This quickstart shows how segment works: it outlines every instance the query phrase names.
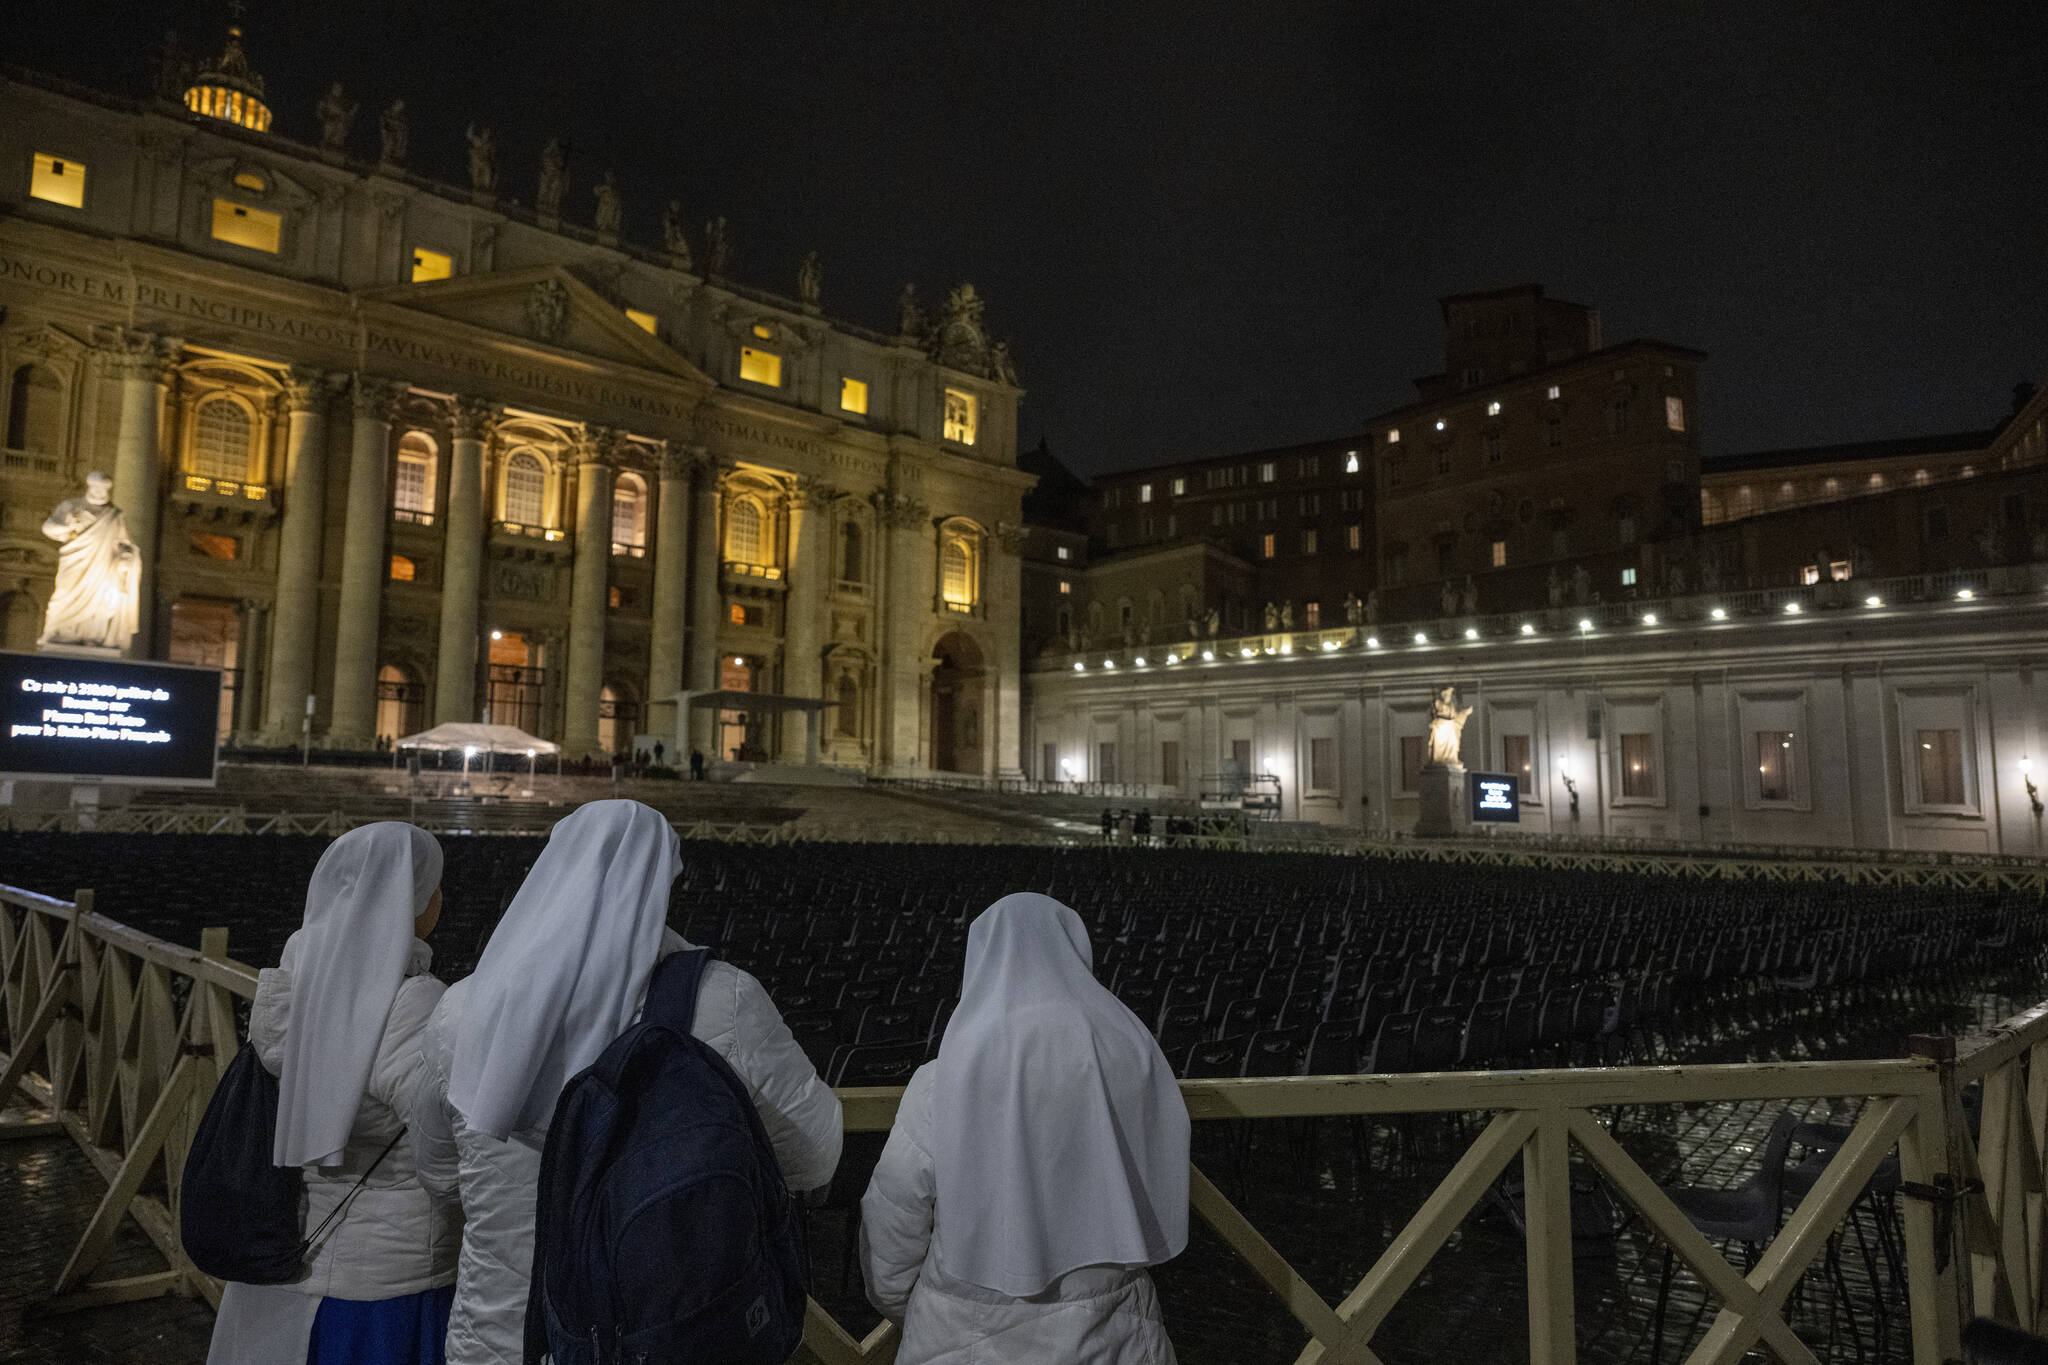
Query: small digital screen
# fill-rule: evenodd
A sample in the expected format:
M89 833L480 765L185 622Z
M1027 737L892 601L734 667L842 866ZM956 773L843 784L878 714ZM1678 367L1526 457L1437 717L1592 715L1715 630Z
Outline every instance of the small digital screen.
M1471 806L1471 817L1474 822L1519 822L1519 783L1513 775L1471 773L1468 777Z
M0 652L0 777L73 778L166 785L212 785L215 780L222 675L218 669L62 655Z

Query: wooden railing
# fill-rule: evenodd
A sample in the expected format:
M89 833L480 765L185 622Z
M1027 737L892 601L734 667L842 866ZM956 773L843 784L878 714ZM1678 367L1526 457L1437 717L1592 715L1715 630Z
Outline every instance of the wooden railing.
M1297 1362L1377 1363L1371 1343L1388 1314L1487 1191L1519 1158L1525 1190L1530 1361L1540 1365L1576 1360L1577 1323L1572 1274L1571 1171L1575 1149L1721 1304L1689 1360L1692 1365L1731 1365L1758 1345L1794 1365L1818 1360L1784 1314L1787 1298L1886 1157L1896 1149L1908 1198L1903 1202L1912 1361L1936 1365L1959 1357L1962 1318L1981 1313L2035 1331L2048 1324L2048 1270L2043 1243L2044 1152L2048 1152L2048 1071L2048 1010L2044 1003L1986 1033L1894 1060L1188 1081L1181 1088L1196 1120L1460 1113L1487 1115L1482 1129L1362 1279L1336 1304L1319 1294L1200 1169L1192 1170L1192 1206L1306 1333ZM193 1129L236 1042L235 1000L254 995L255 972L226 958L226 932L208 929L197 952L161 942L93 913L89 891L72 903L0 886L0 954L8 1051L0 1054L0 1101L14 1102L17 1086L45 1115L0 1129L7 1136L66 1133L86 1152L108 1187L41 1309L50 1312L178 1292L218 1301L218 1285L193 1269L176 1242L180 1170ZM1818 1099L1861 1101L1852 1133L1747 1274L1710 1244L1611 1133L1602 1114L1621 1106ZM815 1365L884 1365L896 1353L896 1330L887 1322L858 1340L813 1302L807 1319L805 1359ZM122 1279L92 1280L121 1218L132 1215L166 1258L167 1271ZM900 1089L842 1089L848 1131L884 1132L893 1124ZM1982 1132L1973 1138L1960 1099L1970 1084L1983 1085ZM1960 1236L1965 1255L1950 1257L1942 1237Z

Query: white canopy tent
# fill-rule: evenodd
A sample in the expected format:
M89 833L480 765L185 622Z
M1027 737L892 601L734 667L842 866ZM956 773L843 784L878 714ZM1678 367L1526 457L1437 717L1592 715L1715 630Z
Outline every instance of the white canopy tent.
M559 750L556 744L509 725L450 722L396 741L396 749L517 754L521 756L553 755Z

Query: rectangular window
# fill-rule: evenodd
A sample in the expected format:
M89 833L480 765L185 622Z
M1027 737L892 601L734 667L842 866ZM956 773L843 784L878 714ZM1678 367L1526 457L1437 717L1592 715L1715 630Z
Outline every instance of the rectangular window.
M1345 473L1354 474L1359 472L1359 451L1351 450L1346 453Z
M1399 428L1389 429L1386 434L1386 442L1390 445L1399 443L1401 439L1401 434Z
M1658 793L1658 780L1654 735L1645 733L1620 734L1621 795L1626 798L1656 799Z
M394 581L416 581L417 575L416 561L406 556L400 555L391 555L389 560L388 577Z
M1305 604L1305 624L1308 629L1319 629L1321 624L1320 619L1320 605L1318 601L1310 601Z
M1527 795L1532 790L1533 778L1531 736L1518 734L1503 734L1502 739L1502 771L1515 776L1520 794Z
M1310 740L1310 789L1320 791L1334 790L1337 785L1337 768L1334 738L1317 737Z
M1061 545L1056 548L1056 558L1061 561L1068 561L1071 557L1071 551L1069 546Z
M432 513L434 496L434 463L425 453L402 449L398 454L393 502L394 510L409 515L399 518L403 520L422 520L421 514Z
M1040 779L1046 781L1060 780L1057 758L1057 744L1052 742L1043 743Z
M1261 483L1270 483L1275 481L1277 474L1276 462L1261 462L1258 467L1258 478Z
M1635 586L1637 582L1637 570L1631 566L1620 571L1620 582L1623 587Z
M1346 535L1347 541L1347 548L1352 551L1359 551L1362 547L1362 525L1354 524L1347 527Z
M1425 737L1418 735L1400 736L1401 792L1412 793L1419 791L1419 776L1425 761Z
M1831 581L1848 581L1852 576L1852 561L1833 561L1829 564Z
M1176 497L1186 495L1186 478L1174 478L1171 483L1172 495Z
M273 254L280 250L282 215L242 205L226 199L215 199L213 203L212 234L214 239L251 249Z
M653 313L642 310L627 308L623 310L628 320L652 336L658 333L658 319Z
M237 559L239 552L239 543L234 537L213 533L191 533L189 539L192 552L203 557L224 560Z
M868 411L868 384L864 381L849 377L842 377L840 404L840 410L865 415Z
M943 435L945 440L968 446L975 444L978 424L978 401L974 395L951 387L944 390Z
M1302 531L1302 552L1304 556L1317 554L1318 546L1318 537L1316 529L1310 528Z
M435 281L450 278L453 273L453 258L446 253L416 247L412 252L411 281L415 283ZM649 332L653 330L651 315L639 314L649 320L642 324ZM633 317L633 310L627 310L628 316Z
M732 603L729 607L729 621L734 625L757 626L763 624L764 619L763 608L756 606L748 606L738 603Z
M30 192L32 198L73 208L83 208L85 169L82 163L39 152L33 155Z
M1667 427L1672 431L1681 432L1685 431L1684 403L1680 397L1668 396L1665 403Z
M1251 741L1247 739L1232 739L1231 744L1231 761L1239 774L1247 777L1252 771Z
M1070 580L1060 579L1058 590L1060 595L1071 595L1072 584Z
M1276 536L1272 533L1266 533L1261 538L1261 548L1262 558L1271 559L1276 556Z
M1561 396L1561 391L1560 386L1552 385L1547 388L1547 398L1551 400L1558 400Z
M740 378L746 381L770 387L781 387L782 357L776 353L748 346L742 346L740 353Z
M1797 787L1796 758L1793 732L1770 730L1754 732L1754 755L1758 773L1758 798L1765 802L1790 802L1795 800Z
M1933 806L1961 806L1967 803L1964 776L1960 729L1924 729L1916 731L1918 778L1921 804Z
M1161 741L1159 780L1162 785L1177 788L1181 785L1182 775L1180 756L1180 743L1176 740Z
M1139 486L1139 502L1144 503L1150 503L1153 499L1153 484L1146 483Z
M1116 744L1110 740L1098 743L1098 751L1096 781L1111 783L1117 781L1116 772Z
M1503 540L1492 541L1491 562L1494 568L1505 567L1507 562L1507 543Z

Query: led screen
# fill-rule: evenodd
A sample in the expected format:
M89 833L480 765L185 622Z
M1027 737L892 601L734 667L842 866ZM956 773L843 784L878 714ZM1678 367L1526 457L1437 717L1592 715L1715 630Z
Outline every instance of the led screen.
M1471 819L1475 822L1519 823L1519 783L1513 775L1470 773L1467 780L1471 803Z
M218 669L61 655L0 652L0 777L84 778L151 784L210 785L215 781L216 747L222 676Z

